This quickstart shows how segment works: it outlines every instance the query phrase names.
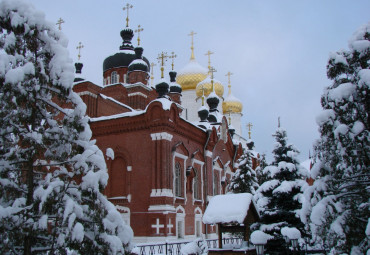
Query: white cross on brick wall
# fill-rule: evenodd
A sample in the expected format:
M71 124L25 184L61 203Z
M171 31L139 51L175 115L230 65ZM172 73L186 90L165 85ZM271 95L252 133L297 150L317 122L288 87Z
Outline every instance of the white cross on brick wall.
M156 234L159 234L160 230L160 228L164 228L164 225L163 224L159 224L159 218L156 219L156 224L151 225L152 228L156 228Z

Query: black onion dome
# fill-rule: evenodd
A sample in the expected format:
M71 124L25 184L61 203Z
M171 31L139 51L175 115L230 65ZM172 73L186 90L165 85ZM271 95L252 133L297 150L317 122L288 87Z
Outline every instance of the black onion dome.
M74 82L84 81L84 79L80 76L82 73L83 64L81 63L75 63L75 70L76 76L74 80Z
M128 67L128 71L142 71L147 72L149 71L149 67L147 63L142 59L143 49L144 48L138 47L136 48L135 49L135 57L137 58L130 63Z
M164 80L161 80L160 83L156 84L155 89L156 87L156 91L158 94L158 98L162 98L166 96L168 93L169 87L168 83Z
M202 106L198 111L198 115L200 119L201 122L206 122L209 115L209 113L208 109L204 106Z
M126 28L121 31L121 36L123 40L123 42L121 46L120 47L120 51L117 53L106 58L103 63L103 72L104 72L112 68L121 67L128 67L132 61L136 60L136 56L133 45L132 45L131 41L133 37L133 30L129 28ZM146 62L148 69L148 73L150 70L150 64L148 60L144 57L141 58Z
M169 71L170 79L170 92L173 93L181 93L182 91L182 90L181 86L177 83L176 82L176 77L177 73L175 71L171 71L170 73Z
M215 92L213 92L208 96L206 101L209 107L210 111L218 110L217 109L217 107L220 101L219 97L217 96Z

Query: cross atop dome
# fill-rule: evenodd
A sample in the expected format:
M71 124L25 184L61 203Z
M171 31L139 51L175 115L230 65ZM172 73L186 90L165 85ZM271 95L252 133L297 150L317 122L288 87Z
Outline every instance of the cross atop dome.
M172 52L171 53L170 57L169 55L168 58L172 59L171 68L172 66L172 72L174 69L174 59L178 56L174 54L176 53Z
M127 10L126 25L126 27L129 27L129 9L132 9L133 7L133 5L130 5L128 2L124 8L123 6L123 11Z
M138 40L138 46L140 46L140 31L141 33L144 29L140 26L142 25L138 25L138 29L137 29L134 31L139 34L138 35L137 42Z
M168 57L169 57L166 52L163 52L159 54L157 58L158 61L161 65L161 77L163 80L164 76L164 66L165 60L166 62Z
M211 67L211 62L210 55L214 54L214 52L211 52L209 49L205 55L208 56L208 67L209 71Z
M56 24L57 26L58 24L58 29L61 30L62 29L61 24L65 23L65 21L61 18L60 17Z
M84 44L83 46L81 42L79 42L79 44L76 48L78 51L78 62L80 60L81 56L81 49L84 48Z
M231 93L231 78L230 80L231 75L232 75L234 74L229 71L225 76L228 76L228 90L229 88L228 95L232 94Z
M189 35L188 33L188 36L191 36L191 60L195 59L194 54L194 43L193 38L194 40L194 35L198 34L197 33L193 31L191 31Z

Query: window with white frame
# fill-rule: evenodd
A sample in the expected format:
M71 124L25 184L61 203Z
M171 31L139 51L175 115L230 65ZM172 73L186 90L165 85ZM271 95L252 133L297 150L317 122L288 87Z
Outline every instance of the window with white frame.
M175 185L175 196L180 197L182 196L181 173L181 167L180 163L177 162L175 165L175 177L174 175L175 181L174 180Z
M117 72L115 71L114 70L111 74L111 80L112 84L114 84L118 82L117 79Z
M193 183L193 187L194 199L199 200L201 199L200 194L200 189L199 174L197 169L195 167L194 169L194 174Z

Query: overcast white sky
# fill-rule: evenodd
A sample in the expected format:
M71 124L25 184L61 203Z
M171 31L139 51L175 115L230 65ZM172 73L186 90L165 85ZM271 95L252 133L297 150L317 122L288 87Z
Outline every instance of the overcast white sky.
M127 2L134 6L130 11L130 27L136 29L139 24L145 29L141 34L141 44L144 48L144 55L152 62L157 62L156 58L161 51L175 52L178 56L175 62L175 69L180 70L190 59L190 37L186 35L193 30L198 34L194 37L195 47L195 57L200 64L207 68L207 58L204 54L209 50L216 53L211 56L212 64L218 70L214 77L225 84L225 97L227 93L227 79L225 75L229 70L234 74L231 78L233 94L243 102L243 134L247 136L246 123L253 122L252 138L259 152L265 152L270 160L275 139L271 136L276 131L278 115L281 117L281 123L288 133L289 142L295 144L301 152L300 159L304 160L312 146L313 141L319 137L315 117L321 111L320 98L325 86L331 83L326 77L326 66L329 52L347 48L347 41L358 27L370 21L370 1L366 0L315 0L311 1L284 0L280 1L272 0L261 1L191 0L184 1L174 0L143 0L137 1L103 0L32 0L36 8L45 12L47 20L56 21L61 17L65 20L62 31L68 36L71 57L77 62L77 45L80 40L84 46L81 60L84 64L83 77L95 83L102 84L102 64L105 58L117 51L122 41L119 34L125 23L126 13L122 9ZM158 78L160 73L158 64L154 69L154 77ZM137 44L136 35L132 43ZM171 65L167 61L167 72Z

